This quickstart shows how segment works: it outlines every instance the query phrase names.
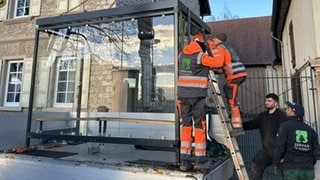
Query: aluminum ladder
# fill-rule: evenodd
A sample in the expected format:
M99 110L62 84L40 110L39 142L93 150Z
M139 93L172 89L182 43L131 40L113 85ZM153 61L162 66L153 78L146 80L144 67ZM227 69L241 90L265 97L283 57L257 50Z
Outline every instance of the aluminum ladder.
M247 180L249 179L242 156L240 152L236 137L232 137L230 134L232 128L228 115L225 104L221 95L221 92L219 88L218 82L215 76L214 70L210 70L209 73L209 87L211 99L215 106L217 110L220 123L224 134L225 140L226 145L230 152L235 168L237 175L239 180Z

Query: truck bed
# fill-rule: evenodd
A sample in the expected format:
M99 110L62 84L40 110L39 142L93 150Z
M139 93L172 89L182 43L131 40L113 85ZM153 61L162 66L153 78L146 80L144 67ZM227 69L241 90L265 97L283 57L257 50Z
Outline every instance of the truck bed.
M36 150L23 154L9 153L0 153L0 179L4 179L8 180L15 179L33 180L42 179L52 180L61 179L73 179L77 180L100 179L108 179L117 180L128 179L132 180L151 179L163 180L172 179L172 180L179 179L220 179L218 180L229 179L233 174L233 165L232 161L228 156L210 157L210 170L205 172L196 171L190 172L181 172L178 166L174 163L175 159L175 152L160 149L144 148L136 148L134 145L120 144L83 143L82 144L68 145L46 149Z

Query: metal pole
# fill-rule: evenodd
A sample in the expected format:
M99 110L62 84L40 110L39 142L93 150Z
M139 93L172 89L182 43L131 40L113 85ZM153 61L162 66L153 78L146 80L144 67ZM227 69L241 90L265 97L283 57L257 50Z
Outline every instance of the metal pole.
M175 81L175 96L176 98L177 96L177 81L176 83L178 76L178 62L177 58L179 53L178 51L180 50L178 46L179 44L178 40L179 38L179 31L178 33L179 27L177 27L179 25L179 21L182 21L182 17L181 19L182 14L178 13L175 13L175 20L176 24L174 26L176 27L174 33L174 37L175 41L174 40L175 53L175 59L174 63L175 67L174 69ZM177 144L177 146L175 150L175 162L176 164L180 163L180 122L177 110L177 108L175 108L175 140ZM175 103L177 106L178 101L177 98L176 99ZM188 31L188 35L189 37L189 32L191 31Z
M36 29L35 34L34 50L33 54L33 58L31 78L31 82L29 96L28 114L27 118L26 135L25 143L25 147L29 147L30 145L30 140L29 135L31 128L32 119L34 94L35 82L36 74L37 68L36 70L37 64L38 49L39 37L39 31L40 30Z
M187 16L187 31L188 43L192 42L191 41L191 34L190 36L191 30L191 19L190 10L188 7Z
M310 74L311 88L313 104L314 117L312 118L314 118L315 128L316 132L319 134L318 127L317 118L318 120L317 115L317 104L315 100L316 98L315 92L316 88L314 86L313 71L310 67Z
M78 119L81 115L81 111L82 95L82 87L83 75L84 53L84 43L82 43L80 51L80 69L79 80L78 89L77 108L76 117L78 117ZM78 134L80 130L80 121L77 121L76 124L76 130ZM77 44L77 51L79 47ZM79 42L78 40L77 42ZM79 35L79 32L78 33Z

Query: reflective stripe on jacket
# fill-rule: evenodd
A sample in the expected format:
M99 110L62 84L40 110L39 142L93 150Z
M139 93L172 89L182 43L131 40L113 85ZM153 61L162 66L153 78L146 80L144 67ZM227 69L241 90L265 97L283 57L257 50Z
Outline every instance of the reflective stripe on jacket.
M247 75L247 73L245 67L242 62L241 62L239 57L235 51L231 46L224 44L218 44L220 45L216 46L212 49L211 49L214 55L214 57L219 57L222 59L223 63L223 73L225 74L227 82L230 82L235 79L242 77L246 77Z
M224 55L224 65L223 67L224 73L228 82L241 77L246 77L247 75L247 71L246 73L245 67L241 61L239 57L235 51L231 46L225 44L221 44L217 46L218 50L218 53L220 53Z

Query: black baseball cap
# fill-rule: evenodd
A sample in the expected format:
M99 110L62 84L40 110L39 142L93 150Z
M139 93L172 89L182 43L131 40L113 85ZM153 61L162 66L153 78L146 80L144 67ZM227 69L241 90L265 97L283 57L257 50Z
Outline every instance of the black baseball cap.
M297 103L292 102L292 103L288 101L286 103L288 106L289 107L294 111L297 117L303 117L304 115L304 109L302 105Z

